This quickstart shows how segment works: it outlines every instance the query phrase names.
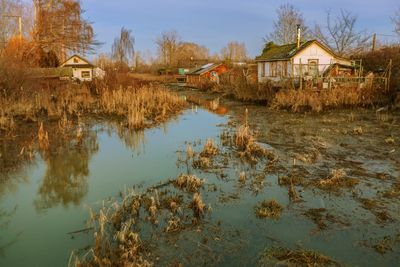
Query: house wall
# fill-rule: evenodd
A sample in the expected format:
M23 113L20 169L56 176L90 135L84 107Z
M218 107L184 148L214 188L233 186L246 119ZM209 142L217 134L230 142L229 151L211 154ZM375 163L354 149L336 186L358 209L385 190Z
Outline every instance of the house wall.
M93 77L93 69L91 68L73 68L73 78L78 79L81 81L92 81ZM84 72L87 71L89 72L89 77L82 77L82 72Z
M338 63L347 65L351 65L351 60L341 59L336 57L332 54L328 52L315 43L314 43L309 46L300 52L293 58L293 62L295 66L294 71L294 76L300 76L300 70L299 66L301 61L301 65L307 65L303 67L303 76L308 72L308 61L314 59L318 59L318 70L321 75L331 64Z

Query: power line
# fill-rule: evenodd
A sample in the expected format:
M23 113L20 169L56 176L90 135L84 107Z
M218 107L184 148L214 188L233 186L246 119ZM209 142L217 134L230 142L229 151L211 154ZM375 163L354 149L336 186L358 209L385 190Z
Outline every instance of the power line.
M400 37L398 35L394 35L384 34L378 34L378 33L375 35L379 36L392 37Z

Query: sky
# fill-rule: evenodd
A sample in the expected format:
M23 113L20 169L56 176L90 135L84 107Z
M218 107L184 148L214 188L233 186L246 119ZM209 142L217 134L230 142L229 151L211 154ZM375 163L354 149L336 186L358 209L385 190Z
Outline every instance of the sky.
M303 13L306 23L311 26L315 23L323 24L326 20L326 11L330 9L334 13L338 13L342 9L348 10L358 16L357 27L359 31L364 30L369 33L378 33L378 39L385 40L398 37L388 37L382 35L395 35L393 31L394 27L390 18L400 6L400 0L300 0L284 1L262 0L113 0L82 0L83 7L86 11L85 17L92 22L98 40L104 44L99 48L99 52L110 53L113 40L119 33L122 26L131 30L135 38L135 50L144 52L148 51L155 56L156 52L155 40L162 32L176 30L179 34L182 41L194 42L205 46L209 49L211 54L219 52L228 42L233 41L245 42L250 57L258 56L263 46L263 38L272 31L273 21L276 17L276 10L281 4L289 3L293 5Z

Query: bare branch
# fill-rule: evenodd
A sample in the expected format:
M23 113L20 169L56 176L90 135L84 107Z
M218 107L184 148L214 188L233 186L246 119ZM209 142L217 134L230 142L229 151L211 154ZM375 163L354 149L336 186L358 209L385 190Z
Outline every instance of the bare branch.
M353 15L350 11L341 10L339 14L332 18L332 14L331 10L327 10L327 16L326 25L323 30L317 23L314 27L313 35L316 38L340 55L347 55L358 52L363 49L368 45L371 37L363 32L357 32L356 30L357 16Z
M247 52L246 47L244 43L232 42L231 42L227 44L227 46L221 49L221 56L223 60L230 62L234 62L245 61L247 58Z
M395 13L394 17L391 18L391 19L394 24L395 28L395 32L400 36L400 7Z
M277 20L274 21L273 26L273 32L266 37L264 41L266 42L272 41L277 44L281 45L296 42L297 36L297 25L299 24L301 28L303 38L306 39L309 37L309 33L308 28L305 23L302 13L298 10L291 4L285 4L280 6L277 10Z

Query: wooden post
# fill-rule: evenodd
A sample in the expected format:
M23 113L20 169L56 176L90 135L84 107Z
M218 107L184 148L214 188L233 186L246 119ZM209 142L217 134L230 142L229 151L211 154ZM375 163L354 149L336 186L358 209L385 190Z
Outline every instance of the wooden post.
M22 40L22 34L23 36L22 31L22 17L20 16L18 16L19 30L20 37Z
M292 57L291 62L291 74L290 76L292 84L292 88L295 89L295 84L294 77L295 79L294 70L294 60Z
M374 52L376 47L376 33L373 34L372 48L372 52Z
M390 83L391 76L392 66L392 59L390 59L389 64L388 72L387 83L387 91L389 91Z
M302 65L301 58L299 59L299 63L300 71L299 69L300 84L300 90L304 89L303 88L302 83Z

